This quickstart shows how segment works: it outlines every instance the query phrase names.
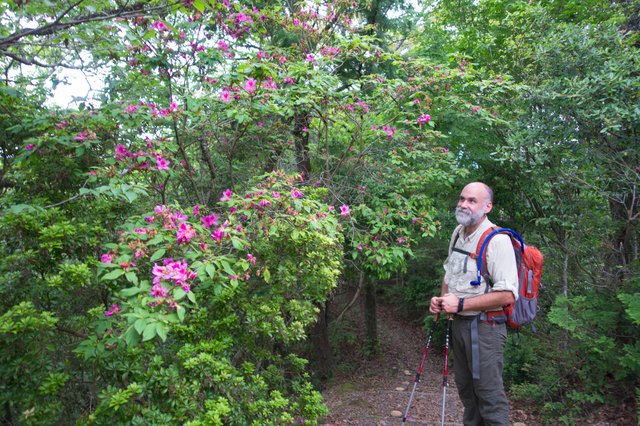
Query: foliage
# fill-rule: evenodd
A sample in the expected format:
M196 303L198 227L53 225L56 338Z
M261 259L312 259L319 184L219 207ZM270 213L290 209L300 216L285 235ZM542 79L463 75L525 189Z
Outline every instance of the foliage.
M452 225L452 195L467 179L487 181L497 192L493 220L517 229L547 254L540 326L545 336L524 333L522 345L509 352L505 371L513 396L534 399L548 417L568 424L579 422L579 409L620 400L616 388L633 395L639 374L637 250L638 240L638 85L637 2L569 1L433 1L413 10L407 1L239 2L204 0L119 2L29 0L1 3L0 56L4 79L0 87L0 255L0 395L4 424L47 424L67 419L81 423L281 424L318 421L327 411L310 383L306 361L293 354L341 276L346 281L364 271L368 282L404 273L403 286L386 292L386 298L401 295L414 312L424 312L429 297L439 289L443 255ZM66 86L62 68L79 68L104 80L104 87L88 99L75 92L75 104L65 109L45 103L53 91ZM334 325L339 339L351 340L349 332ZM564 353L578 354L568 368Z

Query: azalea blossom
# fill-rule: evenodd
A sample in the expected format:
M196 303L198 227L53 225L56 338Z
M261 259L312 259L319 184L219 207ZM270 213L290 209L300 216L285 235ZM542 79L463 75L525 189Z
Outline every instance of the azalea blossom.
M243 89L249 93L251 93L255 91L256 89L256 80L252 78L250 78L246 80L243 86Z
M225 91L224 89L220 95L221 102L222 101L226 103L227 103L231 101L231 95L230 91L225 89Z
M428 114L424 114L416 120L420 124L424 124L428 123L431 119L431 116Z
M297 199L297 198L301 198L303 197L303 193L300 191L296 189L293 189L291 192L291 194L292 198Z
M169 161L158 155L156 157L156 164L157 170L169 170L168 164L169 166Z
M350 215L350 210L348 205L344 204L340 207L341 214L344 218L345 217Z
M118 161L122 161L126 159L128 157L132 155L122 144L118 144L115 149L115 157Z
M155 21L151 26L151 28L156 30L159 31L165 31L169 30L169 27L164 23L159 21Z
M113 315L116 314L120 313L121 309L119 305L114 304L114 305L111 306L110 310L105 311L104 314L104 315L108 317Z
M101 255L101 262L104 263L109 264L113 262L113 257L114 259L113 253L109 252Z
M129 114L132 114L136 112L139 106L130 104L126 107L125 108L125 112Z
M232 192L230 189L226 189L222 194L223 195L220 199L220 203L221 202L229 201L230 200L233 193Z
M196 231L193 227L183 221L178 228L177 236L177 240L178 244L187 243L196 235Z
M29 151L29 150L33 150L36 146L35 144L27 144L25 147L25 149Z
M213 231L212 236L211 234L212 238L216 241L220 241L223 238L225 234L224 229L225 229L224 226L221 226Z
M218 224L218 216L214 214L209 214L211 215L206 216L201 219L202 225L207 228L209 228Z

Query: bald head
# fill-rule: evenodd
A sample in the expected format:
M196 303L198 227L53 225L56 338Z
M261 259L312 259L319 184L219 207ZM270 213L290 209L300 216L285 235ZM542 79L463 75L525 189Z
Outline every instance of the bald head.
M464 189L468 189L478 194L482 194L485 201L493 203L493 196L494 198L493 190L489 186L482 182L472 182L467 184Z

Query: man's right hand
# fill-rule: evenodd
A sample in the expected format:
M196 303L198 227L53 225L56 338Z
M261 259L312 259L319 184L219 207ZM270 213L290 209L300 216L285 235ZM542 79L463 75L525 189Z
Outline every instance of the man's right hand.
M430 307L429 309L432 314L438 314L442 312L442 301L440 297L435 297L434 295L431 300Z

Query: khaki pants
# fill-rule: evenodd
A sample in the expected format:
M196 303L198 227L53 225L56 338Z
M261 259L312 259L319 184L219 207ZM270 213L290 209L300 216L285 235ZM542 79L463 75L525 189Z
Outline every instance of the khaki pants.
M486 324L478 319L478 331L480 358L480 380L473 380L472 375L471 326L473 321L457 315L453 321L452 346L454 361L453 368L455 375L455 380L461 400L464 406L464 413L463 422L465 426L508 426L509 403L504 390L502 374L504 349L507 337L506 324Z

